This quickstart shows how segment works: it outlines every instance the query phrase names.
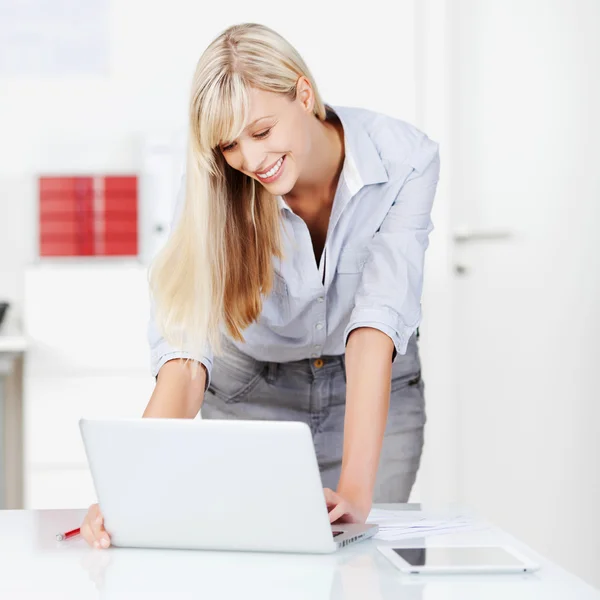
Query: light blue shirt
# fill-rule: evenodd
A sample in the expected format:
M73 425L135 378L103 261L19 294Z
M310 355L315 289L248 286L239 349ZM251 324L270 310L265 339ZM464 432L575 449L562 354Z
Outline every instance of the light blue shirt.
M323 255L317 266L310 233L305 222L290 209L282 198L278 197L284 231L283 240L284 259L275 263L275 279L273 292L265 298L260 318L243 332L245 342L232 341L241 351L260 361L285 362L322 356L343 354L349 333L358 327L371 327L386 333L393 341L397 355L405 353L409 339L420 323L424 256L432 226L430 214L438 180L440 163L438 145L415 127L403 121L363 109L330 106L338 116L343 126L345 139L345 160L334 199ZM193 356L170 346L160 335L155 324L151 319L148 334L151 351L151 369L155 377L164 363L173 358L189 357L203 362L210 377L214 355L209 351L201 356ZM185 186L182 186L177 203L182 204Z

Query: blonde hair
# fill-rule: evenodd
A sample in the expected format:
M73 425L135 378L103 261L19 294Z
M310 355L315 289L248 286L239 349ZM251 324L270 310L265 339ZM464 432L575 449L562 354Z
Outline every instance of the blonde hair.
M155 317L158 328L169 343L192 354L203 353L208 345L218 353L223 326L232 338L243 342L242 331L257 319L262 311L262 297L271 291L273 280L273 257L282 258L279 208L276 199L252 178L230 167L223 158L218 144L236 139L247 125L250 87L278 93L295 100L297 80L303 75L311 83L315 97L314 115L325 121L326 110L308 68L295 48L276 32L263 25L248 23L232 26L221 33L207 48L199 60L194 74L189 111L189 136L187 154L185 201L181 215L167 243L157 256L150 269L150 286L155 306Z

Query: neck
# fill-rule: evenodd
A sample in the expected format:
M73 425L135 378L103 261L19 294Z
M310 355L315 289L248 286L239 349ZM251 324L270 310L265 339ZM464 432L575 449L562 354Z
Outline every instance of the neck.
M285 197L286 202L291 203L297 202L304 198L320 199L324 201L332 201L337 187L337 183L343 166L345 155L343 127L337 122L321 121L315 117L313 124L312 141L312 150L304 174L299 177L294 187Z

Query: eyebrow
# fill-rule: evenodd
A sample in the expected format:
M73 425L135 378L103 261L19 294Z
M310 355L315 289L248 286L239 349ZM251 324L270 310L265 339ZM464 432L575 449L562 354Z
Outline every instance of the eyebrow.
M257 119L251 123L248 124L246 128L247 129L249 128L258 122L264 119L272 118L276 115L266 115L268 116L264 116Z

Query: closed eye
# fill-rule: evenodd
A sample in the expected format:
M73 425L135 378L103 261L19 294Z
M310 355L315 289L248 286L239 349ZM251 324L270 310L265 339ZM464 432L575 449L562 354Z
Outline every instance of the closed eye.
M267 137L270 133L272 129L272 127L262 132L258 133L252 136L256 139L263 139ZM237 143L233 142L221 148L222 152L226 152L232 150L235 146L236 144Z
M268 136L271 131L272 128L270 128L260 133L254 135L253 137L260 139L262 139Z

